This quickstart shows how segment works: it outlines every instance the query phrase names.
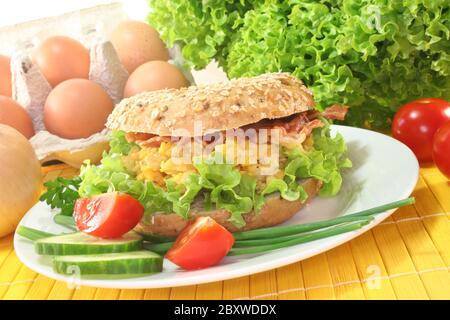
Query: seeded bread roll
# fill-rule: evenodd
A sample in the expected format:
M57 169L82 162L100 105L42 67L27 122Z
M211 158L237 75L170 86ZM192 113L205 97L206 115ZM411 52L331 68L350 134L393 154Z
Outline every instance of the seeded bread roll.
M208 216L212 218L231 232L243 231L257 229L277 225L286 221L292 217L302 209L306 203L299 201L289 201L282 199L278 194L274 194L267 197L263 206L259 213L250 212L243 215L246 224L243 228L239 228L228 221L230 214L227 210L221 210L205 211L197 202L198 209L194 203L189 214L190 219L200 216ZM157 213L152 215L148 222L143 220L134 228L139 234L167 237L176 237L186 225L190 221L177 214L163 214ZM307 179L301 184L308 195L307 201L312 200L317 194L322 184L321 181L314 179Z
M123 100L116 107L109 117L106 125L109 129L152 134L163 136L183 136L188 137L199 136L229 129L238 128L248 124L255 123L263 119L276 119L313 109L314 105L312 93L303 84L300 80L287 73L273 73L251 78L242 78L222 83L178 89L168 89L142 93ZM193 126L197 122L196 131Z

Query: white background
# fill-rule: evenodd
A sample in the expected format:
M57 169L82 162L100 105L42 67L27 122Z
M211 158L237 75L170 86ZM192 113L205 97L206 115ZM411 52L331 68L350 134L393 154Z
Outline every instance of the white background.
M130 18L144 20L149 11L148 2L147 0L129 0L125 1L97 0L2 0L0 3L0 26L5 26L46 17L59 15L63 13L94 6L100 4L119 2L123 4Z

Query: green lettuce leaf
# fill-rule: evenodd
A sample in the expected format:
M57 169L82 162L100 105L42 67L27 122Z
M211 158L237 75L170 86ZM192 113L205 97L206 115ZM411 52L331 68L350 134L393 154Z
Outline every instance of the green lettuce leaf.
M264 196L275 192L279 192L282 198L289 201L294 201L298 200L305 201L307 198L307 194L303 187L299 184L294 181L289 183L282 179L274 179L270 181L262 192L263 197Z
M342 135L338 134L334 137L331 137L329 125L327 124L325 127L316 129L313 132L314 149L309 152L305 152L295 149L288 154L288 162L285 169L285 174L289 182L295 181L296 179L315 178L323 182L319 195L328 197L336 195L340 190L342 183L342 178L341 173L342 169L351 167L353 165L346 155L347 149Z
M110 152L111 154L115 154L128 155L132 148L137 147L137 144L128 142L126 138L126 132L122 131L117 130L119 131L114 131L110 133Z
M279 192L282 198L290 201L301 200L306 200L307 194L299 182L301 179L314 178L320 180L323 184L319 192L319 196L328 197L335 196L341 188L342 182L341 170L352 166L351 160L346 157L347 148L343 138L339 133L335 137L331 137L329 124L323 119L321 120L326 123L325 127L316 129L313 132L314 149L308 152L297 149L290 151L282 150L288 155L288 160L284 169L285 174L283 179L274 179L270 181L262 192L262 196L275 192Z
M241 174L233 165L219 162L224 161L223 157L212 154L210 158L205 161L195 163L195 167L198 171L200 176L198 180L202 185L202 188L206 189L210 194L207 200L210 207L218 209L225 209L231 213L230 222L239 227L246 225L242 214L252 211L253 208L260 208L262 200L261 197L256 195L256 179L252 177Z
M238 170L233 167L233 165L224 163L218 163L221 159L217 157L218 162L212 160L217 158L214 153L210 158L203 161L194 163L195 168L198 170L199 174L202 178L202 182L206 188L210 189L218 185L224 185L234 187L238 185L241 179L241 175Z
M256 178L248 175L242 175L241 177L240 184L236 187L236 191L238 194L242 196L251 198L253 202L253 209L258 212L260 210L264 203L264 195L262 194L257 193L257 185Z
M245 226L245 222L243 218L242 214L252 211L253 205L253 200L249 197L241 196L237 194L235 190L229 186L224 185L220 185L211 190L211 202L216 204L216 209L224 209L230 212L231 214L229 221L238 227L242 227Z

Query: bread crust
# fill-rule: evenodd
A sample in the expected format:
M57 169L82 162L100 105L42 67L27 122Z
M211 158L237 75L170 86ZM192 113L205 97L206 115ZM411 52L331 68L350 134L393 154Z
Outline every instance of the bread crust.
M258 213L251 212L243 215L246 225L240 229L228 221L230 214L227 210L202 211L197 211L191 210L190 214L190 218L194 218L200 216L209 216L222 225L231 232L243 231L257 229L277 225L286 221L292 217L312 199L316 196L322 184L321 181L314 179L308 179L301 183L308 195L307 202L295 201L288 201L281 198L278 194L267 197L264 205ZM142 221L135 227L135 231L142 234L166 237L176 237L189 221L177 214L157 214L153 215L148 224Z
M148 133L163 136L178 136L187 137L200 136L224 130L238 128L248 124L255 123L263 119L273 119L285 117L312 109L314 105L313 94L298 79L288 73L269 73L257 77L236 79L228 82L202 86L195 86L179 89L168 89L144 93L122 100L116 107L109 117L106 125L109 129L130 132Z

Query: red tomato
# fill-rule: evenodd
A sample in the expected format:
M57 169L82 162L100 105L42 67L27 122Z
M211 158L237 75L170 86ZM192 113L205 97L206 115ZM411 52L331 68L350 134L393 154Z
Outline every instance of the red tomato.
M141 203L129 195L115 192L111 192L90 198L81 198L76 201L74 209L74 216L78 229L83 232L91 235L103 238L117 238L132 230L143 217L144 209Z
M177 238L170 250L166 253L166 258L186 270L191 270L204 268L218 264L228 253L234 244L234 238L231 233L213 219L209 217L199 217L184 228Z
M433 142L433 158L436 164L439 169L446 177L450 179L450 120L440 128L438 130L435 134Z
M450 121L450 105L446 100L432 98L422 99L407 104L400 108L393 119L392 132L393 136L408 146L415 154L419 161L424 162L428 162L432 161L432 151L433 137L438 128L448 121Z

